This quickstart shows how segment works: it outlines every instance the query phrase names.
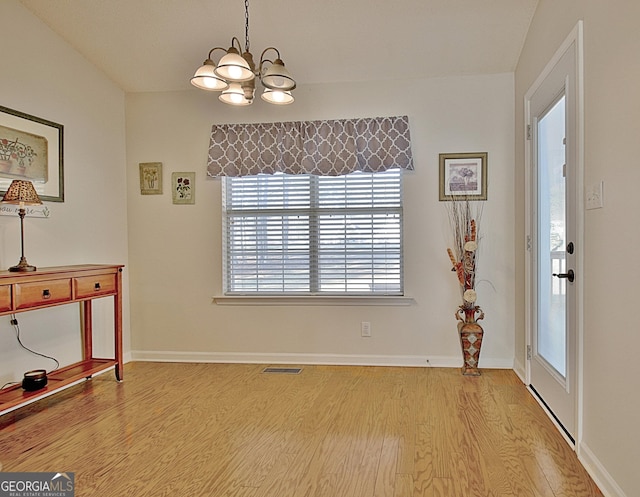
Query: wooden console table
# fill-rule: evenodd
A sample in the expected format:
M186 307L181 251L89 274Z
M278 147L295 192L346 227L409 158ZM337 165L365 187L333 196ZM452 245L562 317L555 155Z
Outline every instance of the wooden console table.
M122 265L74 265L60 267L40 268L34 272L18 272L0 271L0 316L72 303L79 303L82 311L82 323L83 355L81 361L65 366L48 374L48 384L40 390L29 392L23 390L21 384L8 387L0 390L0 412L47 395L65 386L114 366L116 379L120 381L123 377L122 320ZM113 296L114 300L114 333L115 347L114 358L93 358L92 335L92 299Z

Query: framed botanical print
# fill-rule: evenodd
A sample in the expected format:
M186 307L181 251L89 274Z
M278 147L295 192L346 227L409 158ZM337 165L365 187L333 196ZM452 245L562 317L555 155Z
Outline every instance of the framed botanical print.
M63 147L63 125L15 110L0 106L0 196L4 194L14 179L27 180L32 182L41 200L59 202L64 202Z
M487 163L488 155L485 151L480 153L463 153L439 154L439 165L440 169L439 178L439 201L453 200L457 197L464 197L470 200L487 200Z
M147 195L162 194L162 163L158 162L151 162L147 163L139 163L140 185L141 195Z
M172 198L174 204L195 204L195 172L172 172Z

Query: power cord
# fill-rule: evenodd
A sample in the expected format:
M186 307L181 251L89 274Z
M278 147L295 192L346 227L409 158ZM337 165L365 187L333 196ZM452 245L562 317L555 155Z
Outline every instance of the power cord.
M21 340L20 334L20 330L17 318L16 318L15 314L11 314L11 320L10 322L14 327L16 334L16 338L19 344L22 348L35 355L37 355L50 360L54 361L56 365L55 368L48 372L47 375L57 370L60 366L59 362L56 358L41 353L33 350L23 344Z

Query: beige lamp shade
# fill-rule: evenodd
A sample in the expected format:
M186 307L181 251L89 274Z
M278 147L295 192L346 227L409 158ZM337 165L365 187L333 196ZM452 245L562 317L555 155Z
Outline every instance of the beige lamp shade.
M226 55L222 57L214 71L218 76L229 82L242 82L252 80L255 76L248 63L238 52L234 47L230 47Z
M244 106L252 104L252 100L248 100L245 96L244 91L239 83L231 83L228 89L223 91L219 96L219 100L227 104L238 106Z
M42 203L31 181L25 180L13 180L1 201L3 203L25 205L38 205Z
M296 82L291 76L288 70L286 69L282 60L278 58L272 64L264 73L261 78L262 84L267 88L274 90L289 91L296 88Z
M209 91L221 91L228 88L228 83L215 74L215 65L211 59L207 59L202 66L198 68L191 80L191 84L201 89Z

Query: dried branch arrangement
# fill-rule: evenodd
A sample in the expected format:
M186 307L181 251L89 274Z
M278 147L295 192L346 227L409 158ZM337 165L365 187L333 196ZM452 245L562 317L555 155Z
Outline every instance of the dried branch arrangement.
M455 198L448 203L449 219L453 237L453 248L448 248L447 251L452 264L452 271L456 273L460 285L464 307L474 306L477 298L475 289L476 275L476 260L479 238L479 223L482 213L482 204L476 208L472 208L471 202L465 196Z

